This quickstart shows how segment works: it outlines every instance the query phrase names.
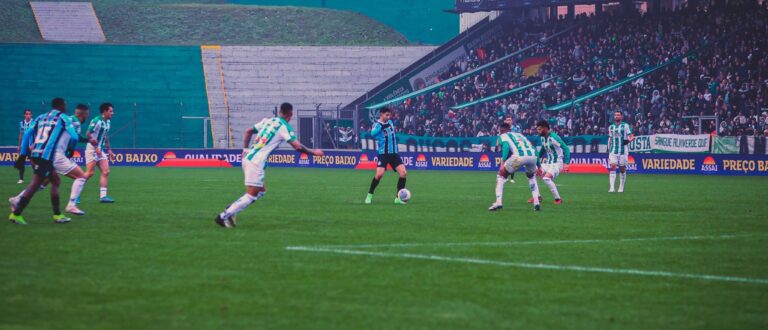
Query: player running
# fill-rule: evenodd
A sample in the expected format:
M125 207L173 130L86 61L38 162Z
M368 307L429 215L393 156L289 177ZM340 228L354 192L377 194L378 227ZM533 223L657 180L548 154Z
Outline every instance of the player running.
M537 123L537 132L541 138L541 148L537 162L539 166L539 173L545 183L550 190L554 197L554 204L561 204L562 200L559 193L556 185L553 180L558 176L561 171L567 171L570 160L570 150L566 143L561 139L557 133L550 131L550 127L548 121L542 120ZM529 203L533 203L533 199L529 199ZM541 158L545 158L543 163Z
M244 144L242 166L245 178L246 193L230 205L215 218L215 223L222 227L229 228L236 226L236 215L248 206L263 197L265 193L265 187L264 183L265 169L269 155L284 141L288 143L298 152L322 156L322 150L316 149L308 149L297 140L294 131L289 122L293 114L293 106L289 103L284 103L280 105L279 117L267 118L247 129L244 135ZM251 147L250 141L255 133L256 139Z
M23 115L23 120L19 122L19 128L20 130L18 138L18 142L17 153L20 153L22 146L22 138L25 131L29 128L32 121L32 113L30 109L25 109ZM22 184L24 181L25 164L26 157L19 157L16 162L14 166L19 172L19 179L16 184Z
M377 139L378 158L376 173L372 181L367 195L365 200L365 204L371 204L373 199L374 192L385 172L388 164L399 176L397 186L396 197L394 201L395 204L406 204L406 202L401 201L397 193L401 190L405 188L407 171L399 155L394 123L392 121L392 109L385 107L380 110L378 121L375 122L370 133L372 137Z
M614 192L615 181L616 177L616 167L618 163L620 174L620 182L618 192L623 193L626 179L626 167L628 159L628 153L629 149L627 145L636 137L632 134L631 126L627 123L622 121L623 117L621 111L614 111L614 123L608 127L608 160L610 168L609 179L610 183L609 192Z
M73 162L66 157L66 153L70 152L77 142L77 134L71 123L71 118L65 114L66 110L65 100L61 98L56 98L51 101L52 110L45 114L39 116L30 124L30 128L25 131L22 140L20 154L29 156L33 166L34 175L32 180L17 202L11 202L12 212L9 217L10 222L17 224L27 224L21 213L27 206L43 181L49 179L52 185L51 190L51 200L53 211L53 219L55 223L69 223L71 219L61 214L60 209L59 193L60 179L57 173L66 173L72 171Z
M98 167L101 173L100 180L100 190L99 201L102 203L114 203L115 201L107 195L108 185L108 177L110 173L110 168L109 161L114 158L114 154L111 149L108 136L109 131L111 127L111 119L114 114L113 104L108 103L102 103L99 108L101 115L92 119L88 127L86 134L89 141L85 151L86 161L86 178L89 180L95 173L95 168ZM105 148L107 152L104 152Z
M537 155L536 151L532 145L522 134L511 132L510 124L502 123L499 128L500 132L500 138L502 145L502 157L507 159L499 170L496 182L496 202L489 207L488 211L497 211L502 209L503 192L506 179L509 173L517 171L521 167L525 167L526 173L533 198L535 211L540 211L539 190L537 182L535 178L537 159ZM507 157L511 152L511 156Z

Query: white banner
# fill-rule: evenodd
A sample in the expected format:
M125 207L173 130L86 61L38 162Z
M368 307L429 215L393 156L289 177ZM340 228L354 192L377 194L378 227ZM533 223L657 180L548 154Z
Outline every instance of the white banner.
M709 134L695 135L658 134L651 136L651 149L655 152L669 152L692 153L705 153L710 151L710 142L711 138Z
M634 137L636 138L628 145L630 153L647 153L652 151L651 142L653 136L647 135L642 135Z

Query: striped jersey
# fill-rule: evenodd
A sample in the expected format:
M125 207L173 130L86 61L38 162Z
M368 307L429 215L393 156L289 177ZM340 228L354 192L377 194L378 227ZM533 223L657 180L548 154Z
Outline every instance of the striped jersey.
M288 142L292 142L296 140L296 136L294 131L290 124L280 117L266 118L252 127L258 132L255 140L245 157L249 161L260 164L266 164L269 156L283 141Z
M545 164L550 164L563 163L568 164L570 161L570 151L568 145L554 132L550 132L548 136L541 136L541 148L539 156L541 158L546 158Z
M30 126L32 122L32 120L28 121L21 120L19 124L20 132L20 133L24 133Z
M628 140L630 135L632 134L631 126L625 122L622 122L618 124L614 123L608 127L609 149L609 154L625 155L628 154L628 146L623 143L624 140Z
M535 149L525 136L520 133L510 132L506 132L508 133L501 134L499 138L502 144L503 158L505 158L510 151L512 155L523 156L537 156L537 153Z
M398 151L397 140L394 125L392 121L390 120L385 123L381 123L378 119L374 124L370 134L377 139L377 148L378 154L396 154Z
M32 158L39 158L47 160L53 160L57 152L66 153L72 140L77 141L77 135L71 123L71 118L58 110L54 109L47 113L39 116L32 121L28 130L25 131L22 141L22 146L29 146L29 149L25 148L21 148L21 155L28 155Z
M98 116L91 120L86 133L91 133L93 138L96 139L97 143L96 147L103 149L108 133L111 127L111 120L103 120L102 116Z

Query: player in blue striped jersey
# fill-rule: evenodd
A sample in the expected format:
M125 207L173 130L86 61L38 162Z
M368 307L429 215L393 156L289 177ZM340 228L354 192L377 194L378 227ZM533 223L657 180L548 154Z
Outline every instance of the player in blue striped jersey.
M56 98L51 102L52 110L35 118L23 135L22 140L20 154L29 157L33 165L34 174L31 182L17 203L11 205L13 212L9 217L10 221L17 224L27 224L21 214L29 203L43 181L49 179L51 183L51 200L53 211L53 220L57 223L68 223L71 219L61 215L59 201L59 187L61 182L57 173L61 158L66 159L66 155L69 149L73 148L77 142L77 134L71 123L71 119L66 113L66 101L61 98Z
M371 204L374 192L385 172L388 164L399 176L397 187L397 192L405 188L407 171L398 153L398 147L394 123L391 119L393 114L391 108L385 108L380 109L379 118L374 124L371 131L371 136L377 139L378 159L377 164L376 173L371 183L365 202L367 204ZM401 201L396 192L395 204L405 204L405 202Z
M25 109L23 115L23 120L19 122L19 131L18 142L17 153L20 153L22 144L21 143L24 132L28 129L32 121L32 113L30 109ZM27 157L19 157L14 167L19 171L19 179L16 184L22 184L24 181L24 176L25 168L24 164Z

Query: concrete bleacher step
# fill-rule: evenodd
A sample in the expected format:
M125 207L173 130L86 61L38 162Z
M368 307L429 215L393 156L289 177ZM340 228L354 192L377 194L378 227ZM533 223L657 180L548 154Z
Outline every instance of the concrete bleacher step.
M92 42L97 43L107 41L91 3L89 2L60 2L30 1L30 5L42 36L44 40L63 42Z
M222 69L222 57L221 46L201 46L202 61L208 98L209 110L211 114L211 125L214 147L223 148L231 147L232 138L230 139L228 133L230 121L226 120L229 108Z

